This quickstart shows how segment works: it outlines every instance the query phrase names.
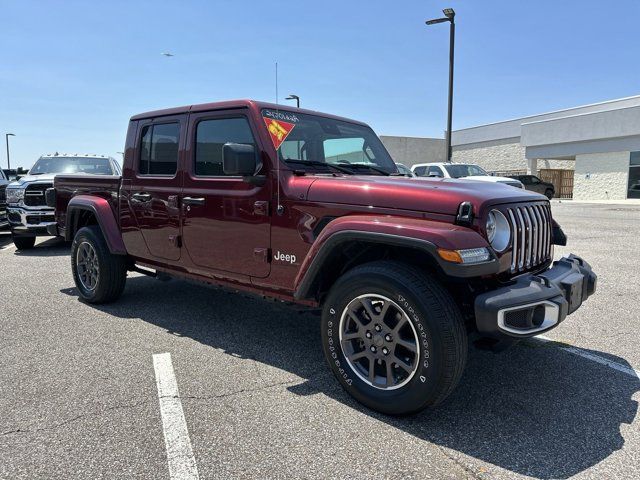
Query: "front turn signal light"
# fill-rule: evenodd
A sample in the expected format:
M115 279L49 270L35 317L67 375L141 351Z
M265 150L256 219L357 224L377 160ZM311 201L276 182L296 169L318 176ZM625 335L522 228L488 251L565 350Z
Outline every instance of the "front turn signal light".
M438 254L442 259L453 263L466 264L473 264L487 261L491 258L489 250L483 246L479 248L476 248L457 250L437 249Z

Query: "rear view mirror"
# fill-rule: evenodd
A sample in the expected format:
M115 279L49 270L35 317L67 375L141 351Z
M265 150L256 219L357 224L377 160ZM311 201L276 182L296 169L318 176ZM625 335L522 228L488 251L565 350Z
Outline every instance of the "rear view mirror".
M254 146L249 144L225 143L222 149L223 170L225 175L241 176L246 177L255 175L259 169L259 165Z

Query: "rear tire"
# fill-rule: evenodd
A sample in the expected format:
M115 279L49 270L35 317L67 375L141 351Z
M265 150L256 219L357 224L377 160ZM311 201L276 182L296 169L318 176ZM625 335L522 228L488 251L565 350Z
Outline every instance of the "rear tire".
M33 248L35 244L36 238L35 236L13 236L12 239L15 246L17 250L28 250Z
M76 234L72 243L71 256L72 271L75 283L82 299L93 304L107 303L115 300L122 294L125 285L127 272L126 257L121 255L115 255L110 252L99 227L92 225L80 229Z
M331 369L345 390L365 406L386 414L397 415L411 414L444 401L460 380L466 363L468 344L463 318L452 297L438 281L419 270L402 263L379 261L357 267L344 274L333 286L323 307L322 328L323 351Z

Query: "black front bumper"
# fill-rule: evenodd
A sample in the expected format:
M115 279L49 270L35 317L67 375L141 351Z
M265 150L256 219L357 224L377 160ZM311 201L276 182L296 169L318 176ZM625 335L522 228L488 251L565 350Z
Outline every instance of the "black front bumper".
M572 254L554 263L551 268L542 273L524 275L515 279L514 283L479 295L475 300L475 309L476 325L479 332L488 336L517 338L535 335L553 328L581 306L584 301L596 291L597 276L592 270L589 264L579 257Z

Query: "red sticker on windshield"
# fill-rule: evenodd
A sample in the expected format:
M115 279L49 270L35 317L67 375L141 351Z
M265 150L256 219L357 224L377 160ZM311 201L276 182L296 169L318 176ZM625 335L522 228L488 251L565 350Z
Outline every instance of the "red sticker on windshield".
M272 118L263 117L269 133L273 144L277 151L281 145L294 128L295 124L287 122L280 120L276 120Z

